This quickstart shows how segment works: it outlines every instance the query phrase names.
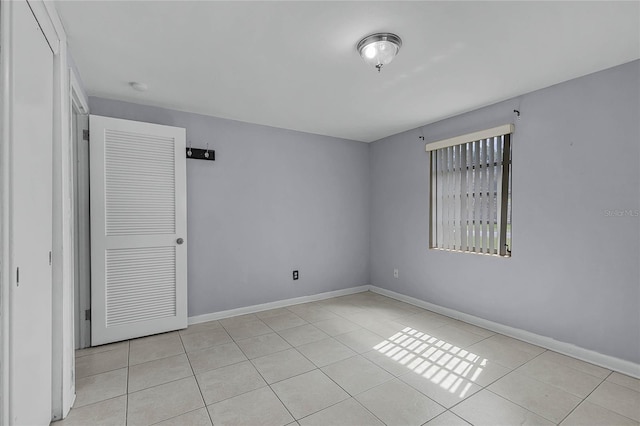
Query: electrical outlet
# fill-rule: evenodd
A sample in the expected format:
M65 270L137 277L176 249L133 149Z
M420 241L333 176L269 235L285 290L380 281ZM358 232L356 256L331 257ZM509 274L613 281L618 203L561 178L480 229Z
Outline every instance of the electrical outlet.
M298 280L299 278L299 272L298 270L294 270L293 273L293 280Z
M399 270L396 268L394 268L394 278L398 278L399 276Z

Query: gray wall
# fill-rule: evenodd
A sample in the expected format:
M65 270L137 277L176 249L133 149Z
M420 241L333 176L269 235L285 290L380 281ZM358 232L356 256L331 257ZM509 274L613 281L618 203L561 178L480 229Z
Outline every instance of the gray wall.
M183 127L187 129L187 140L204 149L206 143L216 151L216 162L187 160L188 216L188 295L190 316L367 284L369 280L369 146L363 143L239 122L194 114L91 97L90 105L91 114ZM300 280L293 281L291 275L293 269L300 269Z
M368 144L98 98L89 98L92 114L184 127L195 148L209 142L219 159L214 163L190 160L188 166L189 316L371 283L413 297L631 361L640 362L640 219L636 216L609 216L606 211L640 210L640 60ZM515 122L513 157L513 258L506 259L428 250L428 164L421 133L428 142L509 122ZM293 282L290 275L292 269L300 269L301 280ZM521 119L514 118L513 108L522 111ZM399 278L393 279L393 268L399 268Z
M607 216L607 210L633 210L635 214L640 208L640 61L634 62L570 81L462 115L374 142L371 146L371 283L416 298L634 362L640 362L640 219L636 216ZM427 142L457 135L513 121L516 126L513 142L513 257L509 259L428 250L428 157L419 136L423 130ZM512 109L519 109L523 116L518 120L514 116ZM393 267L399 268L399 278L393 278Z

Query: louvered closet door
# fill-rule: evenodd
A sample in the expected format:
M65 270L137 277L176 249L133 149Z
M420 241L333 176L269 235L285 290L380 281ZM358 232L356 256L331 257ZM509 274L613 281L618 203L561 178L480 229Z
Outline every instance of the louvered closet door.
M90 124L91 273L92 341L93 346L187 327L186 281L187 277L185 129L91 115Z

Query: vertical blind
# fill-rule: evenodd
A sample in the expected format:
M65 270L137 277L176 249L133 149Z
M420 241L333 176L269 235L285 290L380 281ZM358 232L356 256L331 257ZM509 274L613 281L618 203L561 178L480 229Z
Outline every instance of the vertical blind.
M430 153L431 169L431 205L430 244L431 248L505 256L509 256L511 243L510 202L511 146L510 135L513 130L513 125L507 125L485 131L433 143L427 144L427 149Z

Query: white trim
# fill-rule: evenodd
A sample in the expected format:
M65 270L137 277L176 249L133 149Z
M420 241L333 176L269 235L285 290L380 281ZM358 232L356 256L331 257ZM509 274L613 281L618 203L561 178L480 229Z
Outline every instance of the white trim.
M74 316L73 301L74 293L72 229L72 194L73 190L71 165L72 157L69 129L70 116L69 81L67 54L67 43L65 31L55 7L54 2L42 0L27 0L37 20L39 25L54 54L54 119L52 160L53 166L53 244L52 281L53 311L52 326L53 330L52 377L52 420L59 420L66 417L75 399L74 360Z
M90 265L90 240L88 234L79 233L81 240L78 248L75 247L78 229L77 225L81 225L83 230L88 229L89 217L89 199L80 195L76 203L76 195L81 194L88 194L89 178L88 174L78 172L79 167L88 170L88 156L81 158L76 158L73 153L82 150L88 152L88 146L81 147L82 139L82 130L88 130L88 122L89 108L87 99L74 69L69 66L69 142L73 160L71 166L72 182L71 200L73 211L71 233L74 286L73 295L74 299L74 309L77 303L74 296L79 295L80 305L79 313L91 308L88 299L90 292L90 280L75 282L76 271L79 267L81 277L89 277ZM74 310L74 351L78 344L83 348L90 346L88 321L75 317L75 308ZM79 342L75 342L75 324L79 322L80 334ZM73 129L73 115L75 110L78 115L78 122ZM76 293L76 286L80 283L85 285ZM74 382L72 392L75 400L75 384Z
M13 95L11 84L11 68L10 63L12 55L11 42L12 35L11 18L12 3L2 1L0 5L0 107L0 201L0 342L0 426L6 426L10 425L9 409L10 405L9 362L9 325L8 318L10 306L9 301L9 285L11 278L10 272L13 268L10 255L11 248L9 219L10 215L9 208L11 180L10 143L12 132L11 128Z
M470 133L451 138L441 140L427 143L425 147L427 152L439 149L463 144L480 140L513 133L515 129L514 124L507 124L499 126L493 128Z
M293 305L321 300L368 291L370 286L364 285L362 286L354 287L311 295L287 299L261 304L221 311L189 317L188 322L189 325L201 323L235 316L254 313Z
M437 305L392 291L371 285L369 289L370 291L456 319L520 340L566 355L615 371L640 379L640 364L603 354L568 343L491 321L455 310Z
M54 55L59 54L61 42L60 31L56 28L55 19L52 19L51 12L51 8L47 6L43 0L26 0L40 27Z
M89 114L89 108L88 101L83 92L77 75L73 68L69 67L69 77L70 97L70 101L71 107L75 106L80 114Z
M523 341L615 371L640 379L640 364L603 354L571 344L523 330L498 323L408 296L372 285L364 285L356 287L322 293L233 309L189 317L188 324L190 325L278 308L362 292L369 291L385 296L471 324Z

